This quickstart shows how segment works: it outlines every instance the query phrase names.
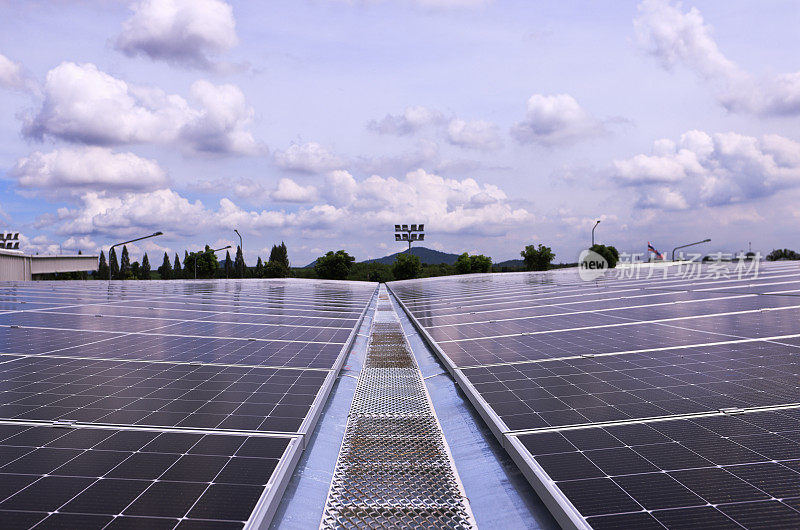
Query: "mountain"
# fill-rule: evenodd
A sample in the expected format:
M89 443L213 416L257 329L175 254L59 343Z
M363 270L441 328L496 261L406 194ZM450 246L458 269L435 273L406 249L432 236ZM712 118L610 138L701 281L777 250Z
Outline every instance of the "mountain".
M411 247L411 254L419 257L422 263L427 264L454 264L459 254L446 253L423 247ZM366 260L358 263L379 263L391 265L395 260L397 256L404 252L399 252L384 257ZM314 267L316 260L305 266L305 268Z
M525 266L524 260L520 259L512 259L504 261L498 263L494 263L493 266L498 267L521 267Z
M423 247L411 247L411 254L418 256L423 264L454 264L459 254L447 253ZM363 263L373 263L392 264L400 253L408 253L407 249L406 251L396 253L376 259L365 260Z

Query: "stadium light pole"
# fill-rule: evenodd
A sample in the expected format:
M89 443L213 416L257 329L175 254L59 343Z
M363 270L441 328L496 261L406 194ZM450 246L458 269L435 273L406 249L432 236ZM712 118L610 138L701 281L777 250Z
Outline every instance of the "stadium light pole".
M409 225L405 224L395 224L395 241L401 241L408 242L408 248L410 253L412 241L424 241L424 224L413 224Z
M204 253L209 252L214 253L223 250L230 249L232 245L227 245L227 246L217 249L209 249L208 251L204 250L202 252ZM196 281L197 277L197 263L200 253L198 250L197 254L194 259L194 278Z
M122 242L112 245L109 249L109 266L108 279L111 280L110 258L111 252L115 247L142 240L158 236L163 235L163 232L159 231L152 234L134 239L128 241Z
M592 239L592 246L594 246L595 242L594 234L596 229L597 225L599 225L601 221L599 220L598 219L592 229L591 235Z
M696 245L706 243L712 241L710 240L712 239L708 238L701 241L695 242L680 246L676 247L672 250L672 261L675 261L675 252L676 250Z

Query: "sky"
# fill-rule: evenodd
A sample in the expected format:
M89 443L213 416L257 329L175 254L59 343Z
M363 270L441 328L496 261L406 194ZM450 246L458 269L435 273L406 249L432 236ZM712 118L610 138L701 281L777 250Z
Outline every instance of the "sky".
M234 228L242 234L246 262L268 257L270 246L285 240L293 266L303 266L328 250L345 249L360 261L403 250L392 234L395 223L425 223L427 247L449 252L483 253L498 261L515 258L525 245L544 243L556 252L556 262L574 262L589 242L597 219L596 240L628 252L645 252L648 241L661 251L710 237L705 252L796 248L800 209L800 4L791 0L670 1L388 0L145 0L129 2L105 0L0 1L0 226L22 234L22 247L30 253L94 253L120 241L162 230L163 236L130 245L133 260L146 251L155 265L163 254L238 243Z

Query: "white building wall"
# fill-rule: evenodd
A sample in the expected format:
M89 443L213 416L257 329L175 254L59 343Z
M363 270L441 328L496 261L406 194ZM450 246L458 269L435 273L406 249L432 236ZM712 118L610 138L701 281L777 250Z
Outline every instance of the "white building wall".
M35 256L25 255L19 252L7 251L0 248L0 281L27 281L32 280L32 274L44 274L85 271L96 271L98 267L98 256L78 255L48 256Z

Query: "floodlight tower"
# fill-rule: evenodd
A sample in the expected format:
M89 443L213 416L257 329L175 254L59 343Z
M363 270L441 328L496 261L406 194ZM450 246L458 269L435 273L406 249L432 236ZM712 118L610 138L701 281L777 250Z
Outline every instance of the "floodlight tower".
M0 232L0 248L8 250L19 250L20 241L19 240L19 233L10 232L12 233Z
M401 241L408 242L409 253L413 242L414 241L424 241L424 224L411 224L410 226L406 224L395 224L395 241Z

